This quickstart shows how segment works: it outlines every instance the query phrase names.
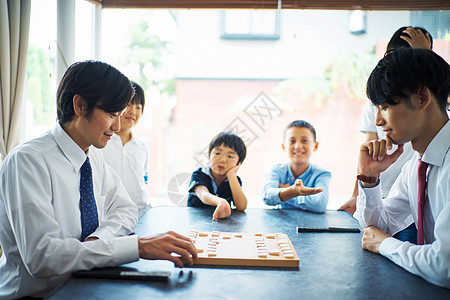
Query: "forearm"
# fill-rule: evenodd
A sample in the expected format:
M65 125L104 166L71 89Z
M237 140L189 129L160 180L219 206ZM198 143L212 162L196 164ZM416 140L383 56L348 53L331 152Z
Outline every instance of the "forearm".
M265 186L262 193L262 198L264 202L266 205L270 205L272 206L281 204L282 202L279 197L280 188L276 187Z
M290 186L285 188L280 188L279 194L278 194L281 201L286 201L296 197L300 195L299 194L295 189L294 186Z
M299 196L293 201L295 206L302 209L314 212L321 213L325 212L328 202L328 191L323 191L323 192L313 195L303 196Z
M195 193L196 195L204 204L214 206L218 206L222 201L226 201L226 200L220 197L214 195L209 192L206 187L202 186L198 186L195 190Z
M356 216L362 228L370 226L374 226L387 233L391 233L388 229L389 218L382 202L381 189L379 186L373 188L369 188L365 189L359 184L359 194L357 197L357 205Z
M431 244L421 245L421 246L412 244L408 242L402 242L394 238L386 238L381 244L379 250L381 255L386 257L401 267L410 272L421 277L434 284L448 288L450 288L450 274L448 271L450 267L448 239L444 240L438 238L438 239ZM447 235L448 235L447 230L449 229L445 229Z
M243 211L246 209L247 205L247 199L244 193L243 192L236 175L234 174L233 174L228 176L227 175L230 186L232 192L233 200L237 210Z

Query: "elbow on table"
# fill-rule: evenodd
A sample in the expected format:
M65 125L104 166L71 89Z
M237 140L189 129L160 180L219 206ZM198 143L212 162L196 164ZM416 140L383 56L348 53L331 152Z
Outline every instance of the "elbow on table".
M324 213L326 211L327 205L328 204L327 201L323 201L315 204L308 208L308 210L317 213Z
M241 206L236 206L236 210L241 211L246 211L244 210L248 207L245 205Z
M261 192L261 197L264 203L269 206L273 206L278 204L280 203L276 203L277 201L279 202L279 199L272 199L275 197L271 196L274 194L272 193L271 193L267 190L263 190L262 194Z

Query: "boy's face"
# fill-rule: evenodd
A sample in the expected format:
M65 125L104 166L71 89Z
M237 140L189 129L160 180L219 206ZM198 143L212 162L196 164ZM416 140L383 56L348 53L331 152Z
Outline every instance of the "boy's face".
M309 128L301 127L292 127L287 129L285 135L285 140L282 146L287 153L291 163L296 164L303 164L308 163L312 152L316 151L318 146L318 142L314 141L314 137L313 134Z
M142 114L142 112L143 108L141 104L129 104L126 109L125 113L122 115L121 120L121 128L124 129L130 129L134 127L138 122Z
M376 125L381 126L387 137L391 139L394 144L402 144L414 140L416 133L420 132L421 123L419 117L420 110L414 108L418 99L414 99L417 97L414 93L411 97L411 103L407 103L402 99L397 105L390 105L386 103L377 106Z
M233 167L237 165L239 160L239 156L235 150L223 144L222 145L214 147L211 152L210 157L210 163L211 173L215 175L219 175L223 176Z

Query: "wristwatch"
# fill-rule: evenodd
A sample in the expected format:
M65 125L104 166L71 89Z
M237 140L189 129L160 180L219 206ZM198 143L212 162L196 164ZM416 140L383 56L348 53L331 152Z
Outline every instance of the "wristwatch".
M377 183L379 179L379 176L367 176L360 174L361 175L357 175L357 179L361 181L361 182L373 184L373 183Z

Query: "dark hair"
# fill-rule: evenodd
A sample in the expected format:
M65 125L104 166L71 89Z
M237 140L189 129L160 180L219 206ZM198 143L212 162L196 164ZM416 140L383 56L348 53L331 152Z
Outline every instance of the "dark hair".
M386 53L389 53L394 50L404 47L411 48L410 44L408 42L401 38L401 36L405 36L410 37L408 33L402 32L406 29L410 27L411 26L405 27L407 26L399 28L395 33L394 33L389 42L386 49ZM431 44L431 50L433 47L433 39L431 35L426 29L419 27L412 27L415 29L421 30L426 37L427 32L428 33L430 38Z
M144 111L145 103L145 97L143 89L137 83L133 81L130 81L135 93L133 97L130 102L130 104L141 104L142 106L142 112Z
M302 120L297 120L288 124L288 125L285 129L283 137L284 140L286 137L286 133L288 129L294 127L307 128L312 132L314 139L315 142L316 140L316 133L315 129L309 122Z
M57 93L57 116L59 121L63 124L70 123L75 115L73 107L73 97L77 94L81 96L87 103L87 117L90 117L95 107L109 113L121 112L128 104L134 92L129 79L119 71L110 65L106 63L98 61L89 60L87 61L74 63L67 69L59 85Z
M411 94L416 93L423 87L427 87L436 98L439 107L442 112L446 113L447 101L450 90L450 66L445 60L431 50L423 49L401 48L384 57L380 60L368 79L366 90L367 95L374 105L380 105L384 103L395 105L399 103L403 100L407 102Z
M240 137L233 133L229 132L221 132L213 138L209 145L208 155L209 157L211 153L214 148L223 144L231 148L236 151L239 157L239 159L238 163L239 163L243 162L246 156L246 147L244 142Z

